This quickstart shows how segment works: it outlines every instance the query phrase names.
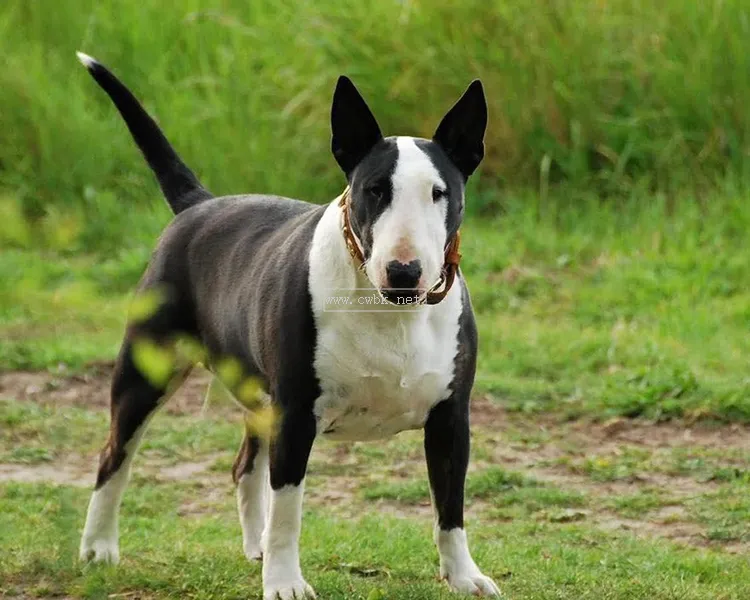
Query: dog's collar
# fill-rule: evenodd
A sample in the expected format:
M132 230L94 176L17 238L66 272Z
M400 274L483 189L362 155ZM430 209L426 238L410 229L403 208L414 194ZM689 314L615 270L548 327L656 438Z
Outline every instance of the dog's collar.
M365 261L362 247L359 240L351 227L350 214L350 202L351 198L349 185L341 195L339 201L339 205L342 209L342 221L341 226L344 240L350 255L357 264L357 269L362 269Z
M460 236L458 230L447 244L444 254L444 262L439 279L427 292L424 297L423 302L430 305L436 304L443 300L453 285L458 268L461 256L459 252ZM341 227L347 249L351 257L356 264L358 269L362 269L365 262L362 245L353 230L351 224L350 215L351 195L349 186L347 186L339 199L339 205L342 209Z

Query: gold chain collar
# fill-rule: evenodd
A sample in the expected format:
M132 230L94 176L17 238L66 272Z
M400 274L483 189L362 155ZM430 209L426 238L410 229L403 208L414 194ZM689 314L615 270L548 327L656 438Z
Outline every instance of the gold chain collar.
M438 280L425 295L424 303L431 305L439 303L447 294L454 282L461 256L459 252L460 236L458 231L449 241L445 249L444 265ZM342 209L342 220L341 227L345 242L350 255L356 264L358 269L362 269L365 261L362 246L351 226L350 215L351 197L349 185L347 186L339 199L339 205Z

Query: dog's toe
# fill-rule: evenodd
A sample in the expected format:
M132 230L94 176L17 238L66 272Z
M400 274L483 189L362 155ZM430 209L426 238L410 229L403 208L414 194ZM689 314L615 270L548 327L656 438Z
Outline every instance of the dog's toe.
M80 560L86 562L110 564L115 565L119 563L119 550L117 542L109 540L96 540L92 541L84 541L81 545L79 555Z
M272 586L264 590L264 600L311 600L316 598L315 592L309 584L302 579L296 581L282 584L276 586Z
M474 583L480 591L480 595L493 596L500 596L501 594L500 589L492 579L484 575L480 575L479 577L473 579Z
M489 596L500 597L501 593L498 587L492 579L480 573L477 573L469 575L452 577L445 577L449 586L453 591L465 594L471 594L479 596Z
M292 584L278 587L264 592L264 600L307 600L316 598L314 590L306 582L303 581Z

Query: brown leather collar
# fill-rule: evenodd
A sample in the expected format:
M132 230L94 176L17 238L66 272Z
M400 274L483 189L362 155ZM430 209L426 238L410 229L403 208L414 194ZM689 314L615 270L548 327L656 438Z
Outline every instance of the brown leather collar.
M453 285L458 268L461 256L459 252L460 236L458 230L455 235L450 239L445 249L444 265L438 280L425 295L423 302L430 305L436 304L443 300ZM358 269L362 269L365 261L362 246L351 226L350 215L350 189L347 185L339 200L339 205L342 209L342 231L347 248Z

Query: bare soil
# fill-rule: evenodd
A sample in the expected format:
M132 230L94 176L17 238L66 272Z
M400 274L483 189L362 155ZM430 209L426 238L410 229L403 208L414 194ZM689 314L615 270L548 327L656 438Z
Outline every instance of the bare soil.
M72 375L41 372L16 371L0 373L0 397L10 397L19 400L28 400L44 405L66 406L71 405L89 409L105 409L109 407L109 395L112 371L112 364L103 363L85 373ZM211 375L202 369L195 369L188 379L165 407L167 413L176 415L194 413L199 411L204 402L207 385Z

